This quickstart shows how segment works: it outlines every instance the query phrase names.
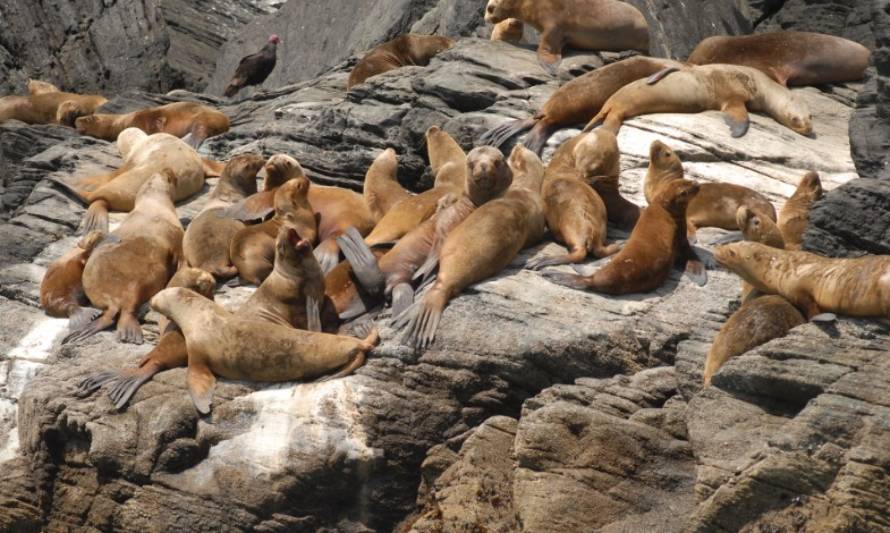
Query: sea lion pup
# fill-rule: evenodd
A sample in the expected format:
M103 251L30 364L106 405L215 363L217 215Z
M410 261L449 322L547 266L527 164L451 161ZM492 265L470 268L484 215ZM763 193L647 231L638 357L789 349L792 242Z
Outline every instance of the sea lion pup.
M229 257L229 245L235 234L246 226L240 221L226 217L220 217L219 213L229 206L256 192L256 175L265 164L265 160L257 154L248 153L234 156L227 162L219 182L210 194L208 203L186 228L183 243L183 256L187 265L210 272L217 279L234 277L238 272Z
M551 271L544 272L544 277L557 284L577 289L586 289L608 294L621 294L647 292L657 289L663 284L677 260L686 260L687 271L695 279L704 273L703 267L695 255L685 235L685 211L689 203L699 191L699 185L689 180L682 179L672 181L664 186L654 200L643 211L625 246L605 266L588 276Z
M230 121L224 113L205 105L193 102L176 102L165 105L147 108L124 114L93 114L79 117L74 123L78 133L110 141L114 141L125 128L136 127L148 134L165 133L182 138L190 134L187 142L195 149L199 148L205 139L229 131Z
M522 39L524 30L524 24L521 20L514 18L508 18L494 25L492 31L490 40L495 41L502 41L517 45Z
M308 192L310 188L310 181L304 176L299 176L288 181L275 191L275 216L271 219L256 225L244 227L236 232L229 245L229 256L242 279L258 286L273 271L275 254L275 240L281 226L287 224L296 228L300 235L311 243L317 238L317 222L308 199Z
M377 260L357 232L350 230L338 239L341 248L355 270L365 289L374 294L392 295L393 316L397 316L413 302L414 291L411 285L411 280L432 271L438 263L439 250L450 232L478 207L502 194L511 184L513 175L501 152L494 147L476 147L466 156L467 175L466 188L462 194L449 193L439 199L435 214L399 240L393 248ZM368 286L376 282L377 286Z
M151 301L152 308L174 321L182 330L188 353L188 367L187 380L190 395L198 411L204 414L209 413L216 375L229 379L268 382L292 381L316 377L338 369L330 378L346 376L365 363L366 354L380 341L375 328L364 340L325 333L306 331L236 315L192 291L182 288L169 288L155 295Z
M617 133L625 119L651 113L696 113L709 110L721 110L733 137L741 137L747 132L750 121L747 110L763 112L781 124L802 135L810 135L812 131L812 120L807 105L790 91L758 70L748 67L729 65L705 65L681 68L652 84L647 80L637 80L620 89L611 96L583 130L588 132L601 124Z
M29 79L27 85L29 95L35 95L48 93L61 92L58 87L51 83L39 80Z
M826 258L809 252L782 250L751 242L739 242L721 246L716 249L715 256L718 262L764 293L782 295L802 311L808 320L829 321L835 318L834 313L859 317L890 316L890 281L886 275L890 268L890 256L866 256L852 259L840 258Z
M816 201L822 198L823 191L818 173L811 171L802 177L797 188L793 194L786 202L780 211L778 217L778 226L784 240L786 249L799 250L803 243L803 236L808 224L809 213L812 206Z
M99 318L79 329L72 330L62 343L84 339L113 325L117 317L117 339L123 342L142 344L143 335L136 313L139 307L165 286L180 262L183 230L172 199L176 186L176 177L172 172L156 173L139 188L134 208L111 235L115 242L96 248L85 264L82 280L85 294L93 306L104 311Z
M85 263L93 251L105 238L107 234L101 231L93 231L84 236L76 245L51 264L47 269L41 282L40 291L40 305L49 316L60 318L67 317L71 319L71 329L78 329L91 321L101 313L97 309L82 306L88 305L83 289L82 278Z
M435 282L423 297L393 321L393 327L397 329L407 326L406 340L418 348L429 346L434 339L444 309L448 302L468 286L501 272L516 256L519 251L540 241L545 231L545 221L540 193L544 171L543 164L536 154L517 144L508 159L513 175L513 181L508 191L501 196L484 204L475 210L447 235L441 249L438 274Z
M178 326L162 315L158 325L160 336L157 345L141 359L137 367L116 371L103 371L86 377L79 385L79 395L84 396L89 395L103 385L108 384L108 395L116 409L122 409L139 388L156 374L165 370L186 366L188 359L184 336ZM212 274L196 268L184 267L177 271L168 283L166 288L179 287L190 289L212 301L216 284Z
M377 157L367 171L363 185L363 197L365 202L376 221L380 220L392 206L402 200L412 195L400 185L396 177L397 161L395 150L388 148Z
M714 340L705 360L703 380L704 386L709 386L712 377L723 364L731 358L744 353L773 339L785 336L793 328L805 322L803 315L787 300L781 296L773 295L763 295L745 303L723 324Z
M353 68L349 76L347 84L347 90L373 76L405 66L427 66L432 58L439 53L450 48L454 45L454 41L448 37L432 35L413 34L409 33L395 38L380 45L368 52Z
M582 50L611 51L636 50L648 55L649 45L649 29L645 18L640 11L631 5L617 0L489 0L485 11L485 21L495 25L509 18L515 18L531 25L541 34L537 53L539 61L544 69L553 74L562 57L562 51L565 46Z
M725 183L703 183L686 210L686 222L688 236L691 242L695 242L696 230L701 227L717 227L728 230L740 230L736 216L739 206L745 206L750 210L766 214L771 220L776 221L775 208L766 197L755 191L746 187ZM644 194L648 202L652 202L663 186L673 181L683 179L684 173L682 163L675 151L660 141L654 141L650 146L650 161L644 181Z
M30 124L58 124L73 126L75 119L80 116L94 113L95 109L107 102L106 98L100 95L82 95L71 93L55 91L56 92L43 92L26 96L7 96L0 98L0 123L13 119Z
M736 36L712 36L701 41L689 57L688 63L700 65L718 63L740 65L755 68L763 72L782 85L794 86L813 85L848 82L862 79L869 64L870 51L860 44L837 36L809 32L789 31Z
M634 56L593 70L569 81L554 91L543 106L531 118L509 121L488 131L479 139L479 143L500 147L512 137L530 129L523 142L526 147L540 155L548 139L557 131L568 126L585 124L599 112L607 99L619 89L632 82L646 77L672 66L680 67L682 64L672 60L639 56Z
M612 255L620 250L620 244L605 245L607 226L607 208L600 196L583 179L599 176L612 171L617 160L617 141L613 147L609 141L614 139L614 135L602 129L598 129L588 134L582 134L561 146L554 155L545 177L542 194L547 225L556 241L567 245L569 252L561 255L541 255L531 258L525 266L533 271L548 266L582 262L589 253L599 258ZM604 146L615 150L606 150L606 156L602 157Z
M89 205L84 216L84 233L97 229L108 231L108 210L129 211L133 209L138 192L143 184L155 174L164 171L169 171L177 178L174 182L173 201L178 202L195 194L203 188L205 173L203 162L193 148L174 136L164 133L148 135L137 128L128 128L121 133L117 140L117 147L124 161L120 168L110 173L83 179L72 185L60 180L53 180Z

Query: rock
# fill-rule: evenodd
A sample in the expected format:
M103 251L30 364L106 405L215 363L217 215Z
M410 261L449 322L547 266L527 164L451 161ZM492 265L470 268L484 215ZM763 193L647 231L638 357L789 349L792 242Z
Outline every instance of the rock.
M890 207L887 203L887 199L890 194L890 179L866 179L862 178L851 182L827 194L825 198L815 205L810 215L810 220L805 236L805 249L825 255L834 256L861 255L865 253L890 254Z

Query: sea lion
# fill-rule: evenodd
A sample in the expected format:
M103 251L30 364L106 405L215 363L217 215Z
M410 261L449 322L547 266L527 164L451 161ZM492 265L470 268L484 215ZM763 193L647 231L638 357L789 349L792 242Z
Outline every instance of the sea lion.
M467 154L451 135L435 125L428 128L425 134L426 147L432 173L435 179L434 186L439 187L449 186L464 190L467 179Z
M786 249L793 250L799 250L803 243L803 236L808 224L809 213L813 203L822 198L823 191L818 173L810 171L802 177L797 188L793 194L786 202L780 211L778 217L778 226L784 240Z
M102 386L108 384L108 395L116 409L122 409L139 388L156 374L165 370L186 366L188 358L185 340L178 326L162 315L158 325L160 337L156 346L142 358L137 367L118 371L104 371L87 376L79 385L79 395L86 396ZM179 287L190 289L212 301L216 284L212 275L200 269L185 267L178 270L168 283L166 288Z
M705 360L703 380L704 386L709 386L712 377L723 364L731 358L744 353L773 339L785 336L789 330L805 322L803 315L785 298L775 295L763 295L745 303L723 324L714 340Z
M759 70L748 67L729 65L704 65L680 68L653 84L648 80L637 80L621 88L611 96L583 130L588 132L601 124L617 133L625 119L651 113L695 113L710 110L721 110L733 137L741 137L747 132L750 121L747 110L762 111L781 124L802 135L812 135L812 123L810 112L806 104L785 87L777 83Z
M521 20L514 18L509 18L494 25L490 39L493 41L502 41L517 45L522 39L524 30L524 24Z
M607 208L600 195L583 180L588 179L596 180L597 176L617 172L618 150L613 134L602 129L598 129L588 134L582 134L563 144L554 155L546 172L542 193L547 224L556 241L567 245L569 253L559 255L542 255L531 258L526 264L527 269L537 270L546 266L582 262L590 253L599 258L612 255L620 250L620 244L605 245L607 227Z
M734 272L762 293L782 295L804 313L808 320L827 321L835 319L834 313L860 317L890 316L890 256L867 256L849 259L843 258L827 258L803 251L782 250L751 242L737 242L718 247L715 252L715 259L729 270Z
M308 198L310 183L306 176L299 176L289 180L275 191L275 216L271 219L256 225L244 227L236 232L229 243L229 256L242 279L258 286L273 271L275 254L275 240L281 226L285 223L297 229L300 236L312 244L317 236L317 222Z
M29 95L34 95L50 93L61 92L58 87L51 83L39 80L29 79L27 85Z
M376 221L380 220L392 206L402 200L412 195L399 184L396 177L397 161L395 150L388 148L377 157L367 171L363 185L363 198L368 208Z
M406 339L419 349L428 346L434 339L443 310L449 301L470 285L501 272L516 256L519 251L540 241L545 231L545 220L540 192L545 168L537 155L517 144L508 160L514 179L506 193L476 209L447 235L442 245L436 281L423 297L393 321L393 328L407 327Z
M168 170L176 177L172 201L177 202L194 195L203 188L205 173L203 162L194 149L176 137L165 133L148 135L137 128L128 128L121 133L117 140L117 147L124 161L120 168L110 173L83 179L73 185L60 180L53 181L75 194L77 198L89 204L84 217L84 233L97 229L108 231L108 210L129 211L134 208L137 192L144 183L156 173Z
M28 124L59 124L73 126L75 119L80 116L91 114L100 106L108 101L105 97L98 95L82 95L64 92L44 92L25 96L7 96L0 98L0 123L12 119L19 120Z
M431 58L439 53L452 47L455 41L445 36L413 34L409 33L395 38L376 47L367 53L355 66L350 73L347 84L347 90L373 76L405 66L427 66Z
M554 133L563 128L586 123L599 112L607 99L619 89L632 82L649 76L671 66L680 67L682 64L672 60L639 56L635 56L603 66L569 81L554 91L545 103L531 118L509 121L488 131L479 139L479 143L500 147L512 137L530 129L523 142L526 147L540 155L547 141Z
M210 194L208 203L191 222L186 229L183 241L183 255L187 265L210 272L216 279L233 277L238 271L229 258L229 245L235 234L246 226L240 221L219 215L225 208L250 195L256 193L256 175L265 164L265 160L257 154L248 153L234 156L226 164L219 182Z
M65 317L70 318L72 330L80 328L100 314L98 310L84 306L88 305L83 289L82 278L85 263L95 248L106 238L107 234L101 231L93 231L84 236L75 246L49 265L42 279L40 289L40 305L49 316L61 318Z
M653 201L643 211L626 244L605 266L588 276L551 271L544 272L544 277L557 284L577 289L586 289L602 293L617 295L631 293L649 292L658 288L664 283L677 260L686 260L687 271L694 276L700 276L704 271L685 236L685 209L699 191L699 184L688 180L681 179L672 181L664 186Z
M688 63L700 65L717 63L741 65L758 69L782 85L792 86L817 85L862 80L869 63L870 50L860 44L841 37L819 33L792 31L775 32L734 36L712 36L701 41L689 56Z
M686 220L688 236L691 242L695 242L696 230L701 227L717 227L729 230L740 230L736 215L739 207L744 206L750 210L762 213L774 221L776 220L775 208L766 197L755 191L746 187L725 183L703 183L686 209ZM652 202L664 185L684 177L682 162L676 152L660 141L655 140L650 146L650 161L644 181L644 194L648 202Z
M737 209L736 220L744 240L761 243L765 245L782 249L784 248L784 241L778 227L775 222L762 212L749 210L746 206L742 206ZM741 281L741 303L746 303L762 294L746 282ZM732 240L722 239L714 243L734 242L734 236L730 236Z
M224 113L205 105L194 102L177 102L148 108L124 114L91 114L77 118L74 125L78 133L114 142L123 130L132 127L138 128L148 134L167 133L180 138L190 135L187 142L195 149L199 148L205 139L229 131L230 121Z
M110 235L116 242L96 248L85 264L82 279L85 294L94 307L104 310L101 316L79 330L72 330L62 343L84 339L111 326L117 317L117 336L119 341L141 344L143 335L136 313L139 307L165 286L176 270L180 261L183 230L173 202L177 179L171 171L153 174L139 189L134 208Z
M174 321L182 330L188 353L188 367L187 380L190 395L198 411L204 414L209 413L216 375L229 379L269 382L287 381L317 377L336 369L340 370L326 378L346 376L365 363L366 354L380 341L375 328L364 340L325 333L305 331L276 324L234 315L222 307L190 290L182 288L170 288L160 292L151 299L151 307Z

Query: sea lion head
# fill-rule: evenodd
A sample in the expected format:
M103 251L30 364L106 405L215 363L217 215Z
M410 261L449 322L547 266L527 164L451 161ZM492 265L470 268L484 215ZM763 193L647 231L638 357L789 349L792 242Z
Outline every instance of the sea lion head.
M782 115L784 125L796 132L805 136L809 136L813 133L811 113L809 107L799 98L792 93L785 103L784 109Z
M94 114L90 115L87 115L76 118L74 125L77 132L82 135L87 135L94 136L94 134L98 129L102 119Z
M480 146L471 150L467 156L467 178L466 187L467 195L476 206L480 205L498 196L508 189L513 179L513 173L501 151L491 146Z
M670 181L660 188L653 202L660 205L673 216L685 218L686 209L689 203L699 191L700 187L698 183L685 179L679 179Z
M314 258L312 241L306 238L301 234L295 226L290 224L286 217L284 224L279 229L276 239L276 262L282 262L288 265L299 265L302 261L308 257Z
M309 180L304 176L299 176L286 182L275 191L274 200L275 208L277 212L292 212L296 209L302 207L307 206L307 197L310 184Z
M776 223L764 213L759 211L750 209L745 206L740 206L737 211L736 216L736 222L739 228L743 233L745 240L762 243L771 246L779 248L784 248L784 241Z
M276 45L280 43L281 41L280 37L276 34L271 34L266 42L271 43Z
M659 174L682 172L683 168L679 157L674 150L660 141L656 140L650 146L650 151L649 172L653 171Z
M216 282L214 278L210 273L198 268L184 267L178 270L168 283L167 287L180 287L190 289L209 299L213 299L213 294L216 287Z
M166 196L172 199L176 188L178 184L178 180L174 172L170 168L166 168L161 171L156 173L149 178L146 182L142 184L137 193L137 198L144 197L149 195L158 194Z
M59 124L65 125L74 128L77 118L88 114L81 105L73 101L66 101L61 103L57 109L56 120Z
M252 153L237 154L227 162L221 174L221 182L225 182L230 184L246 195L252 194L257 192L256 179L257 173L264 167L265 161L260 155Z
M617 140L614 133L604 128L598 128L585 135L576 145L573 150L573 155L575 162L575 168L582 178L591 183L599 176L617 176L619 172L620 158Z
M170 287L162 290L153 296L149 303L152 309L176 322L178 318L192 318L195 305L207 301L207 298L188 288L180 287Z
M305 176L304 170L296 159L284 154L275 154L265 163L266 178L264 184L264 189L267 190L281 185L291 179L300 176Z
M815 200L820 199L823 195L823 190L820 177L818 173L814 171L808 171L801 179L798 186L798 190L805 190Z
M123 159L126 160L130 155L137 143L138 143L148 137L146 133L140 129L135 127L125 128L117 137L116 142L119 151Z
M432 43L434 47L432 51L433 55L437 54L449 49L454 45L454 41L448 37L442 36L432 36Z
M515 15L513 7L513 2L510 0L489 0L486 6L484 18L486 22L493 24L497 24Z
M539 193L543 182L544 168L543 163L537 155L520 144L516 144L513 149L509 158L508 163L514 175L514 186L521 187Z
M742 241L719 246L714 251L715 258L719 264L738 275L750 283L755 281L758 274L764 271L770 266L771 248L765 245L756 242Z

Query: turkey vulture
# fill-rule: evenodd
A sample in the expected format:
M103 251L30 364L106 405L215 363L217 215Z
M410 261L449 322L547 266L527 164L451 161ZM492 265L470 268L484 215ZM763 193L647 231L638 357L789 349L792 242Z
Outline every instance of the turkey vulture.
M242 58L231 81L224 90L225 97L232 97L241 89L246 86L257 85L262 84L274 68L276 63L276 55L277 45L280 41L279 35L272 34L262 49L257 53L246 56Z

